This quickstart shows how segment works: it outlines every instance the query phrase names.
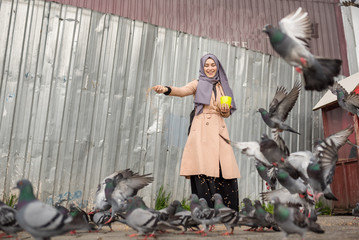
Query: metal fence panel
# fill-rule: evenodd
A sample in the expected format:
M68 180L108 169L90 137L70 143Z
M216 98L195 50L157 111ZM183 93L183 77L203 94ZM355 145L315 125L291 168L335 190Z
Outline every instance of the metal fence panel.
M142 174L153 173L155 181L139 193L151 206L161 185L172 194L172 198L181 200L188 197L190 192L189 181L179 175L181 157L186 140L190 113L193 108L193 97L178 98L155 94L149 87L157 84L181 86L198 77L199 61L201 56L209 52L218 56L226 70L239 110L226 121L230 132L231 139L235 141L258 141L262 133L270 133L256 110L261 107L267 108L278 85L284 85L289 90L300 77L293 68L279 58L209 39L191 35L142 22L84 9L42 1L17 1L3 0L0 10L0 21L7 36L0 35L0 68L1 84L0 109L0 197L6 195L20 178L30 179L39 198L50 203L63 199L74 201L85 207L91 207L97 185L101 179L117 170L129 168ZM287 122L301 132L300 136L287 133L282 134L292 151L311 149L312 142L323 135L320 111L312 112L312 106L321 98L321 93L303 91ZM254 162L235 150L235 154L240 168L239 191L240 197L258 198L258 193L266 189L255 169Z

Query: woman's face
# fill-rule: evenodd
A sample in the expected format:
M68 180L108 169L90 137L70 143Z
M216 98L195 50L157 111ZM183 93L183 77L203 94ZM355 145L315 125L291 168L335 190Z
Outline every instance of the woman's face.
M208 78L212 78L216 75L217 69L217 67L213 59L212 58L208 58L205 63L204 66L204 71L206 75Z

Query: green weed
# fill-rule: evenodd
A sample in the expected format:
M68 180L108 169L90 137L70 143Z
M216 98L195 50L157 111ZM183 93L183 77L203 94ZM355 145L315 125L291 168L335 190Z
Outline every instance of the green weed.
M170 201L171 194L170 192L168 193L165 191L163 185L162 185L159 190L155 203L155 209L158 210L165 208L169 205Z
M4 203L9 206L13 208L14 208L15 205L18 199L19 198L15 195L17 194L12 194L9 196L4 195Z

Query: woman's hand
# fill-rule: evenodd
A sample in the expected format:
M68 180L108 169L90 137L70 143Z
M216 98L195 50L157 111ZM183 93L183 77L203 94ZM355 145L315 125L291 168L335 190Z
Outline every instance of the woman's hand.
M221 104L220 107L220 111L223 113L228 113L230 110L230 106L229 108L228 104Z
M160 94L163 93L167 92L168 90L168 88L164 86L160 85L157 85L151 88L155 91L155 92Z

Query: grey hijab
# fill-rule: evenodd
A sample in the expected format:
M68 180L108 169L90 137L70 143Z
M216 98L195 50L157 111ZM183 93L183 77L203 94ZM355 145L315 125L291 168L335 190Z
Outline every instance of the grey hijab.
M206 54L201 58L200 63L200 73L199 80L196 92L194 101L196 108L196 115L202 113L204 105L209 105L212 94L213 89L213 85L220 81L225 95L232 97L231 110L230 109L231 114L236 110L236 106L234 101L232 89L229 86L227 77L225 72L220 62L215 55L211 54ZM208 58L213 59L218 69L215 76L212 78L207 77L204 71L204 64Z

